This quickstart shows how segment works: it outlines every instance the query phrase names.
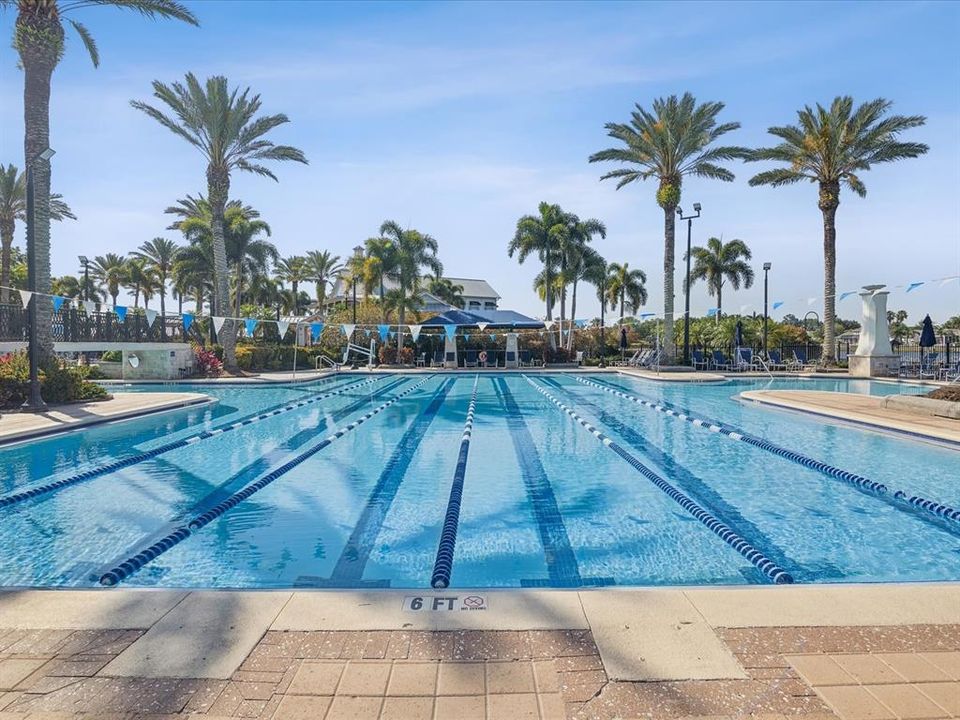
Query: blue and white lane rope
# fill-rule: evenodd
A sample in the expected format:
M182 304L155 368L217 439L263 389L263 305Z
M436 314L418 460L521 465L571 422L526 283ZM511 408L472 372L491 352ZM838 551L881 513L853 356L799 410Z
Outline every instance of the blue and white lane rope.
M312 448L295 457L221 502L209 510L193 518L184 526L178 528L146 549L126 560L100 577L100 584L106 586L114 586L137 571L152 560L181 542L197 531L308 459L338 439L389 407L418 388L435 375L430 375L400 393L337 431Z
M475 380L469 405L459 451L458 461L455 470L431 581L431 586L440 589L447 588L450 582L462 500L465 474L474 422L479 376L475 376Z
M889 489L886 485L838 468L769 442L731 426L722 426L703 419L692 416L688 412L637 397L608 386L577 376L576 381L591 386L672 417L682 420L737 441L743 442L762 449L833 478L838 479L870 494L888 497ZM910 496L898 489L892 495L895 499L942 518L960 522L960 510L917 496Z
M0 508L6 507L120 470L135 465L173 450L191 445L205 439L226 433L257 422L354 390L378 381L383 378L372 378L361 382L340 387L338 390L322 394L315 397L271 409L260 414L197 433L186 438L162 445L156 448L103 465L98 466L71 476L0 498Z
M733 530L642 463L638 459L525 375L523 377L540 393L591 433L604 445L620 456L673 500L750 562L764 575L777 584L789 584L794 582L793 577L785 570L769 559Z

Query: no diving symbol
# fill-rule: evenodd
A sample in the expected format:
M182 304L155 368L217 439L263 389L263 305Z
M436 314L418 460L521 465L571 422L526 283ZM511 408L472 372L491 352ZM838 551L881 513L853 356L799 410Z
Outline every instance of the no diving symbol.
M485 599L481 596L468 596L463 599L463 606L472 609L477 609L482 608L485 604Z

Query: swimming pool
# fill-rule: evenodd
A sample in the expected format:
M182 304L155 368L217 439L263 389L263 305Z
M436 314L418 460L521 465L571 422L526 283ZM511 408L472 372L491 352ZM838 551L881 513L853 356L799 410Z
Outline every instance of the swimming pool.
M0 586L273 588L280 587L543 587L960 580L960 505L960 451L736 401L737 393L771 386L766 379L740 379L720 384L671 384L587 371L576 373L343 374L305 385L192 385L220 402L0 449ZM905 388L866 380L773 380L773 387L890 394ZM123 390L146 392L170 388L136 384Z

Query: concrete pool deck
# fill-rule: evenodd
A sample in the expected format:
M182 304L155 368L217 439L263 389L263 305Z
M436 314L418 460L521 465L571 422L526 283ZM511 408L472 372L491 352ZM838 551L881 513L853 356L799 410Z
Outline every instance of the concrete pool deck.
M113 398L103 401L54 406L40 413L19 412L0 414L0 445L48 435L96 424L134 418L186 407L215 402L215 400L204 394L183 392L133 393L115 392Z
M828 418L850 422L880 430L894 431L960 445L960 421L943 417L922 415L886 406L884 397L851 393L797 390L756 390L742 392L739 396L745 400L776 408L802 412Z
M178 717L349 718L658 718L764 718L774 720L960 717L960 583L697 588L610 588L590 590L344 591L12 590L0 592L0 718L46 717ZM467 596L483 598L486 610L458 610ZM421 598L420 610L411 610L410 597ZM453 596L457 610L446 609Z

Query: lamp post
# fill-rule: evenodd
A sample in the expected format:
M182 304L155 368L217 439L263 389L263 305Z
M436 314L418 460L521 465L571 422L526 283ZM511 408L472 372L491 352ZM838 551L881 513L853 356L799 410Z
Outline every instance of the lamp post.
M772 266L770 262L765 262L763 265L764 277L764 305L763 328L763 349L764 357L768 359L768 273Z
M684 217L682 208L677 207L676 211L680 220L687 220L688 224L688 230L686 260L685 291L685 303L684 342L683 361L686 366L690 363L689 325L690 321L690 286L691 264L691 250L692 220L700 217L701 211L701 203L694 203L693 208L696 214Z
M601 310L600 321L600 356L599 367L606 367L605 362L605 283L607 270L605 261L600 283Z
M356 287L357 283L356 268L355 266L352 281L352 299L353 311L352 316L354 326L357 322L357 302ZM353 249L355 260L358 262L363 253L363 246L357 246ZM348 338L349 343L350 338Z
M26 163L26 236L28 275L27 279L28 289L33 294L28 310L29 329L28 342L30 387L28 396L21 408L26 411L37 412L46 408L42 398L39 377L39 351L37 335L38 309L39 298L35 294L37 290L36 265L35 216L35 194L33 164L39 161L48 161L56 152L48 147L37 156Z
M90 260L85 256L81 254L78 258L84 270L84 283L82 295L84 300L88 301L90 300L89 291L89 270Z

